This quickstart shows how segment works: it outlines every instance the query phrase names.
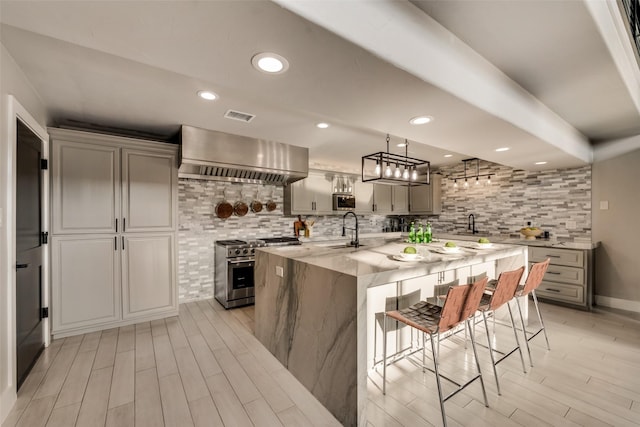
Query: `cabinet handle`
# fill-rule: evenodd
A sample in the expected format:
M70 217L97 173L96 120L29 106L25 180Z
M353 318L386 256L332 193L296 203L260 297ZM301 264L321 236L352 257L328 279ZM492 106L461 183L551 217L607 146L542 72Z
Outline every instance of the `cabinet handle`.
M556 292L558 293L562 291L556 289L550 288L546 288L543 290L548 291Z
M28 267L30 265L27 263L19 263L17 264L16 265L16 269L23 269Z
M114 249L116 252L118 248L117 245L117 236L114 236Z
M558 255L551 255L547 254L546 257L555 258L560 258L560 256Z
M116 217L115 222L115 231L117 234L118 230L118 220Z
M545 273L550 274L559 275L562 273L558 272L548 271Z
M123 218L123 220L122 231L125 232L126 224L126 218Z
M124 252L125 248L125 245L124 236L122 236L122 249Z

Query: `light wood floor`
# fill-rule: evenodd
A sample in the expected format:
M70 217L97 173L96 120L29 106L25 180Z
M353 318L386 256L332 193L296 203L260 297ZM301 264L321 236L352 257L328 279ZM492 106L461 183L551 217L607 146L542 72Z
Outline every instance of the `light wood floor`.
M47 348L21 389L14 409L2 426L192 426L327 426L340 424L253 338L253 306L226 311L214 300L180 305L180 317L57 340ZM528 373L523 373L517 352L498 365L502 395L498 397L486 347L478 349L488 394L489 408L484 406L478 380L446 403L448 426L640 426L640 321L612 313L596 311L589 313L541 303L552 349L547 352L542 335L531 341L534 367L530 367L525 353ZM441 421L433 373L423 372L405 359L388 367L387 395L380 392L381 376L372 371L370 375L367 419L370 426L440 426ZM466 376L474 367L469 347L465 351L462 337L442 342L441 355L444 371L456 378ZM496 338L500 348L513 342L511 332L497 325ZM483 328L476 331L479 342L486 340Z

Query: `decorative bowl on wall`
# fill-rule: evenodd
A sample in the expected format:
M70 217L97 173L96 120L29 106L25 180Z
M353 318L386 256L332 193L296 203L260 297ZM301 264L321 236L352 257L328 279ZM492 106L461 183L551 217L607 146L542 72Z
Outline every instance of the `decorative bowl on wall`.
M534 227L525 227L520 230L520 233L524 235L526 240L535 240L536 237L542 234L542 230L538 228Z

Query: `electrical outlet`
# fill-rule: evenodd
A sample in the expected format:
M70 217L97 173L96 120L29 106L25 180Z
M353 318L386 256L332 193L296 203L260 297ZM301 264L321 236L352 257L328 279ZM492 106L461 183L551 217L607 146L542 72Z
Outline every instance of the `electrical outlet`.
M577 227L576 221L566 221L567 230L568 229L576 229Z
M281 277L283 277L284 273L283 268L282 266L276 266L275 268L275 272L276 276Z
M600 201L600 210L608 210L609 208L609 202L607 201Z

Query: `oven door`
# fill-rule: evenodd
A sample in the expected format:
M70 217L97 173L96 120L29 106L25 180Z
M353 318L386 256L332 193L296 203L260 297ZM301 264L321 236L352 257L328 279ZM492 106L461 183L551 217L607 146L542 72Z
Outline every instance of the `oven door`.
M227 300L230 301L243 298L254 297L254 269L255 261L253 257L239 257L237 258L232 258L227 260Z

